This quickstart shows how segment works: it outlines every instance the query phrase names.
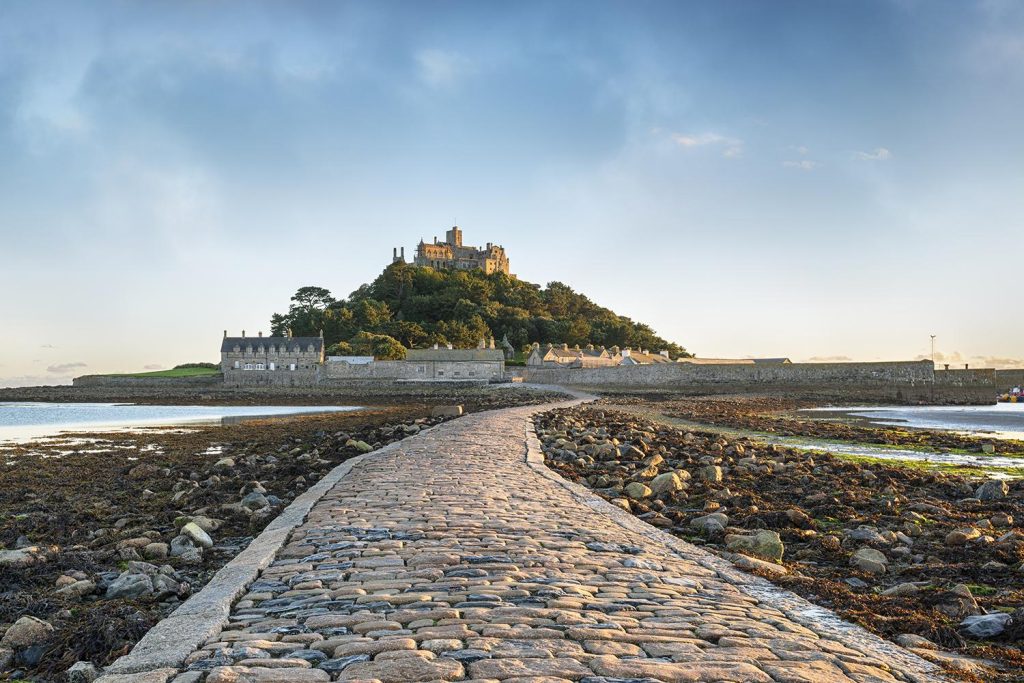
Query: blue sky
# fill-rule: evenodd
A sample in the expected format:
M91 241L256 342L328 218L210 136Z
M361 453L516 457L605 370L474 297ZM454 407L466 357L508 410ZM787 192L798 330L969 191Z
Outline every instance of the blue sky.
M933 332L942 358L975 365L1020 363L1024 324L1018 302L1024 263L1024 4L1017 2L494 2L7 2L0 3L0 326L0 384L55 383L86 372L128 371L215 358L221 330L262 330L298 286L317 283L343 296L378 273L395 247L442 234L457 218L469 243L501 242L519 276L534 282L562 281L704 356L789 356L794 359L905 359L925 355Z

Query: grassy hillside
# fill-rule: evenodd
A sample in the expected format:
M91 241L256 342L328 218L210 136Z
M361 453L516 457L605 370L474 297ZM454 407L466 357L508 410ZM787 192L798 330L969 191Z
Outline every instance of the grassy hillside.
M322 328L328 345L336 352L372 352L379 355L400 354L389 341L397 340L404 348L421 348L436 343L451 343L457 348L474 347L482 337L506 338L518 352L535 342L577 345L614 346L669 351L673 357L690 356L682 346L659 337L650 327L604 308L562 283L552 282L543 287L498 273L489 275L479 271L442 271L399 263L390 265L371 283L361 286L346 299L335 299L328 289L306 286L297 291L287 313L275 314L271 321L272 333L283 334L290 328L296 336L317 335Z

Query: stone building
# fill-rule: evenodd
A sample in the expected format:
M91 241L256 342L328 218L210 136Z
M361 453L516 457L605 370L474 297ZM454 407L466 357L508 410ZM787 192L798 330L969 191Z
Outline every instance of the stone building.
M221 369L225 376L235 372L306 372L315 371L324 361L324 340L322 334L318 337L293 337L290 332L284 337L263 337L262 332L256 337L247 337L243 329L241 337L229 337L225 329L221 350Z
M440 243L435 236L433 243L419 242L413 263L418 266L424 266L442 270L468 270L479 269L488 274L500 272L511 276L509 260L503 247L489 242L484 248L464 245L462 239L462 231L457 225L446 232L445 241ZM393 254L393 261L404 261L404 247L399 257L397 248Z
M505 357L503 351L492 348L464 349L431 348L433 349L411 349L407 351L405 363L412 378L423 380L464 381L481 381L504 376Z
M568 344L554 345L549 343L542 348L539 343L534 343L526 362L528 366L551 367L600 367L616 365L617 363L604 347L597 348L592 345L588 345L583 348L577 346L570 348Z

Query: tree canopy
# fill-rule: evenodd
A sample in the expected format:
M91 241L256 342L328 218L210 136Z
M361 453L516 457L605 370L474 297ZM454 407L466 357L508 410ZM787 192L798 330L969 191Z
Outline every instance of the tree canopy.
M327 346L391 357L404 357L397 349L450 343L457 348L472 348L483 338L508 339L515 348L524 349L534 342L576 345L614 346L669 351L673 358L690 356L683 347L657 336L651 328L598 305L561 282L550 282L546 288L498 273L486 274L482 271L443 271L395 262L371 283L362 285L345 300L334 299L329 290L312 286L302 287L294 294L288 312L271 316L272 334L283 334L290 328L296 336L316 336L322 328Z

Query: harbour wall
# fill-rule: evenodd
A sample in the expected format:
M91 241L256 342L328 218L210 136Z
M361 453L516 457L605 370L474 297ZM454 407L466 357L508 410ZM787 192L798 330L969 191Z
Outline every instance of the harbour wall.
M89 375L77 377L72 380L73 386L78 387L105 388L148 388L158 387L196 389L207 387L218 387L223 386L225 378L221 373L184 377L140 377L113 375Z

